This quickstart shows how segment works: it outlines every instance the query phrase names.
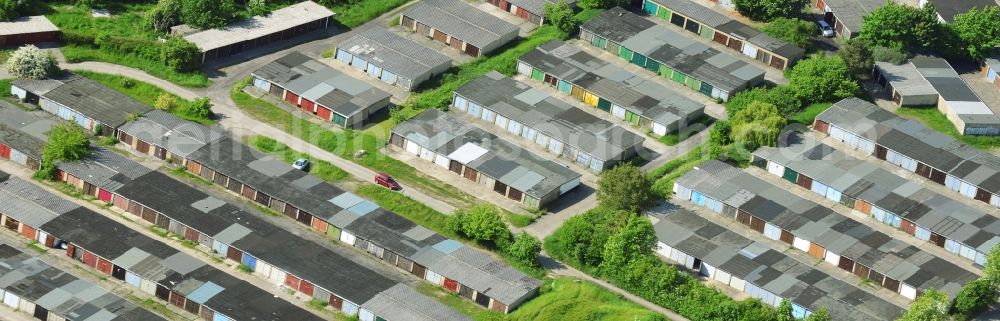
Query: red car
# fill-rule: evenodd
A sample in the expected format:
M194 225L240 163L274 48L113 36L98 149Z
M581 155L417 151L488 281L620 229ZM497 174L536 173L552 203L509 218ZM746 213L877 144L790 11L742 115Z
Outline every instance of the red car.
M384 173L377 173L374 179L377 184L388 188L392 190L401 190L401 186L390 176Z

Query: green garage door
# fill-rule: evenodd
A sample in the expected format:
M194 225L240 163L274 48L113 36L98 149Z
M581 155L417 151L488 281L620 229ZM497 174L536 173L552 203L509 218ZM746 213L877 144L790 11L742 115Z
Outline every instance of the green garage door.
M627 60L631 61L633 53L632 51L622 46L620 49L619 56L624 59Z
M660 65L660 68L658 73L659 75L669 79L672 75L673 74L673 70L671 68L667 67L664 65Z
M643 5L643 10L648 14L654 17L657 13L657 8L660 7L651 1L653 0L645 0L644 4Z
M346 126L346 118L338 114L334 113L332 115L332 122L338 125L342 126Z
M532 72L531 78L540 81L544 79L544 73L538 69L533 69Z
M662 19L665 20L669 21L672 13L671 11L666 9L667 8L660 7L657 13L657 16Z
M596 47L604 49L606 46L607 40L599 36L595 35L593 38L592 43Z
M686 78L684 74L680 72L675 71L673 74L671 79L672 79L677 82L683 84L685 83L685 78Z
M652 59L647 59L645 67L645 69L649 70L653 72L658 72L660 65L659 63Z
M788 182L796 183L797 177L798 174L794 171L789 169L786 167L782 176L785 180L790 181Z
M637 53L633 53L633 56L631 62L636 65L644 67L646 62L646 57L642 55Z

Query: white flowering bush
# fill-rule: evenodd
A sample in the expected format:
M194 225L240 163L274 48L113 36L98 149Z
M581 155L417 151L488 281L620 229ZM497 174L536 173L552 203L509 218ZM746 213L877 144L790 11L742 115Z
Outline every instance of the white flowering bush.
M33 45L27 45L19 48L11 54L5 65L6 70L13 78L20 79L42 79L50 76L59 71L57 63L54 58L45 51Z

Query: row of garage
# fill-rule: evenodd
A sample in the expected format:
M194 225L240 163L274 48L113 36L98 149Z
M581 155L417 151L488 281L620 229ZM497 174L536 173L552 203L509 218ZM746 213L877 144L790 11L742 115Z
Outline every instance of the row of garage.
M781 241L814 257L836 266L861 278L866 279L911 299L915 299L918 294L917 288L887 277L883 274L855 261L855 260L829 251L824 247L816 243L800 238L789 231L780 228L755 216L751 213L738 209L718 200L713 199L699 192L675 183L673 189L676 196L683 200L688 200L700 206L706 207L712 211L735 219L739 222L762 234L769 239Z

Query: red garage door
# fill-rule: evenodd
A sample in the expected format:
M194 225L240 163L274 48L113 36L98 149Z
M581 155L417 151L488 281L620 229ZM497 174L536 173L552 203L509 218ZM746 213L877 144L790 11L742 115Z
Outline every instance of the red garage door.
M329 109L320 105L317 105L317 115L322 119L328 121L330 121L332 116L332 111Z
M297 106L299 97L295 94L289 91L286 92L285 100L292 104Z
M457 281L446 278L445 277L444 284L444 288L454 292L458 292L458 285Z
M0 158L9 159L10 157L10 147L0 144Z
M308 100L303 98L302 100L301 98L301 107L304 112L310 113L314 113L314 102Z

